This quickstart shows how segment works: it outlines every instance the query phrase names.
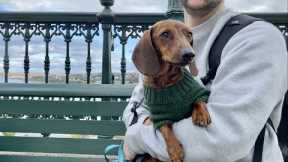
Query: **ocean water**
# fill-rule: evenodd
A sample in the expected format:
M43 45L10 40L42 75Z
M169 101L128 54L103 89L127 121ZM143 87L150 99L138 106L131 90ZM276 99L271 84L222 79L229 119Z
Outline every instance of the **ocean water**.
M25 83L25 81L24 77L22 78L8 78L8 83ZM5 83L5 80L3 76L0 76L0 83ZM39 81L36 81L29 79L29 83L43 83Z
M24 78L22 81L22 79L8 78L8 83L24 83ZM5 83L4 77L2 76L0 76L0 83Z

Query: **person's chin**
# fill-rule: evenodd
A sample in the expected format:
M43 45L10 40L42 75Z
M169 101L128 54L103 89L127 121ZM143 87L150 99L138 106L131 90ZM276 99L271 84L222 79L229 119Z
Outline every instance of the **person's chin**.
M205 0L187 0L187 6L189 6L189 8L198 9L198 8L202 8L205 4L206 3Z

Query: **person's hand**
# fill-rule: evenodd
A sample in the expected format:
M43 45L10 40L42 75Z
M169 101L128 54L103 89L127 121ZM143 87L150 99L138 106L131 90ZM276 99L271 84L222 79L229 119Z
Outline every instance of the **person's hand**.
M150 119L150 117L147 117L143 122L144 125L151 125L152 123Z
M123 148L124 152L125 160L133 160L134 159L136 155L131 154L129 151L128 145L125 143L125 139L124 142Z

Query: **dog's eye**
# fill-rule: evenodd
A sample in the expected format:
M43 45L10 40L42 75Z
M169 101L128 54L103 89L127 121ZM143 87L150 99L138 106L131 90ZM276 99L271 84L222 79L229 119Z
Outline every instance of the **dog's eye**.
M164 38L169 38L170 34L168 31L165 31L161 33L160 36Z
M189 32L185 35L190 39L192 39L192 32Z
M194 44L193 39L191 42L190 40L190 44L193 48L193 42Z

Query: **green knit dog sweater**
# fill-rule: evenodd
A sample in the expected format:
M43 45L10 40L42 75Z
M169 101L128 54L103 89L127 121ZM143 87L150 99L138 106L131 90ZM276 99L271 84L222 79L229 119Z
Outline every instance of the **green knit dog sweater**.
M184 70L182 79L175 84L165 88L161 89L156 89L148 86L144 86L144 98L145 96L144 104L145 108L149 110L152 116L150 116L155 128L158 129L166 123L169 122L175 122L180 120L184 118L190 117L192 114L192 104L196 101L202 101L207 102L209 96L209 92L205 88L200 86L199 84L187 70Z

